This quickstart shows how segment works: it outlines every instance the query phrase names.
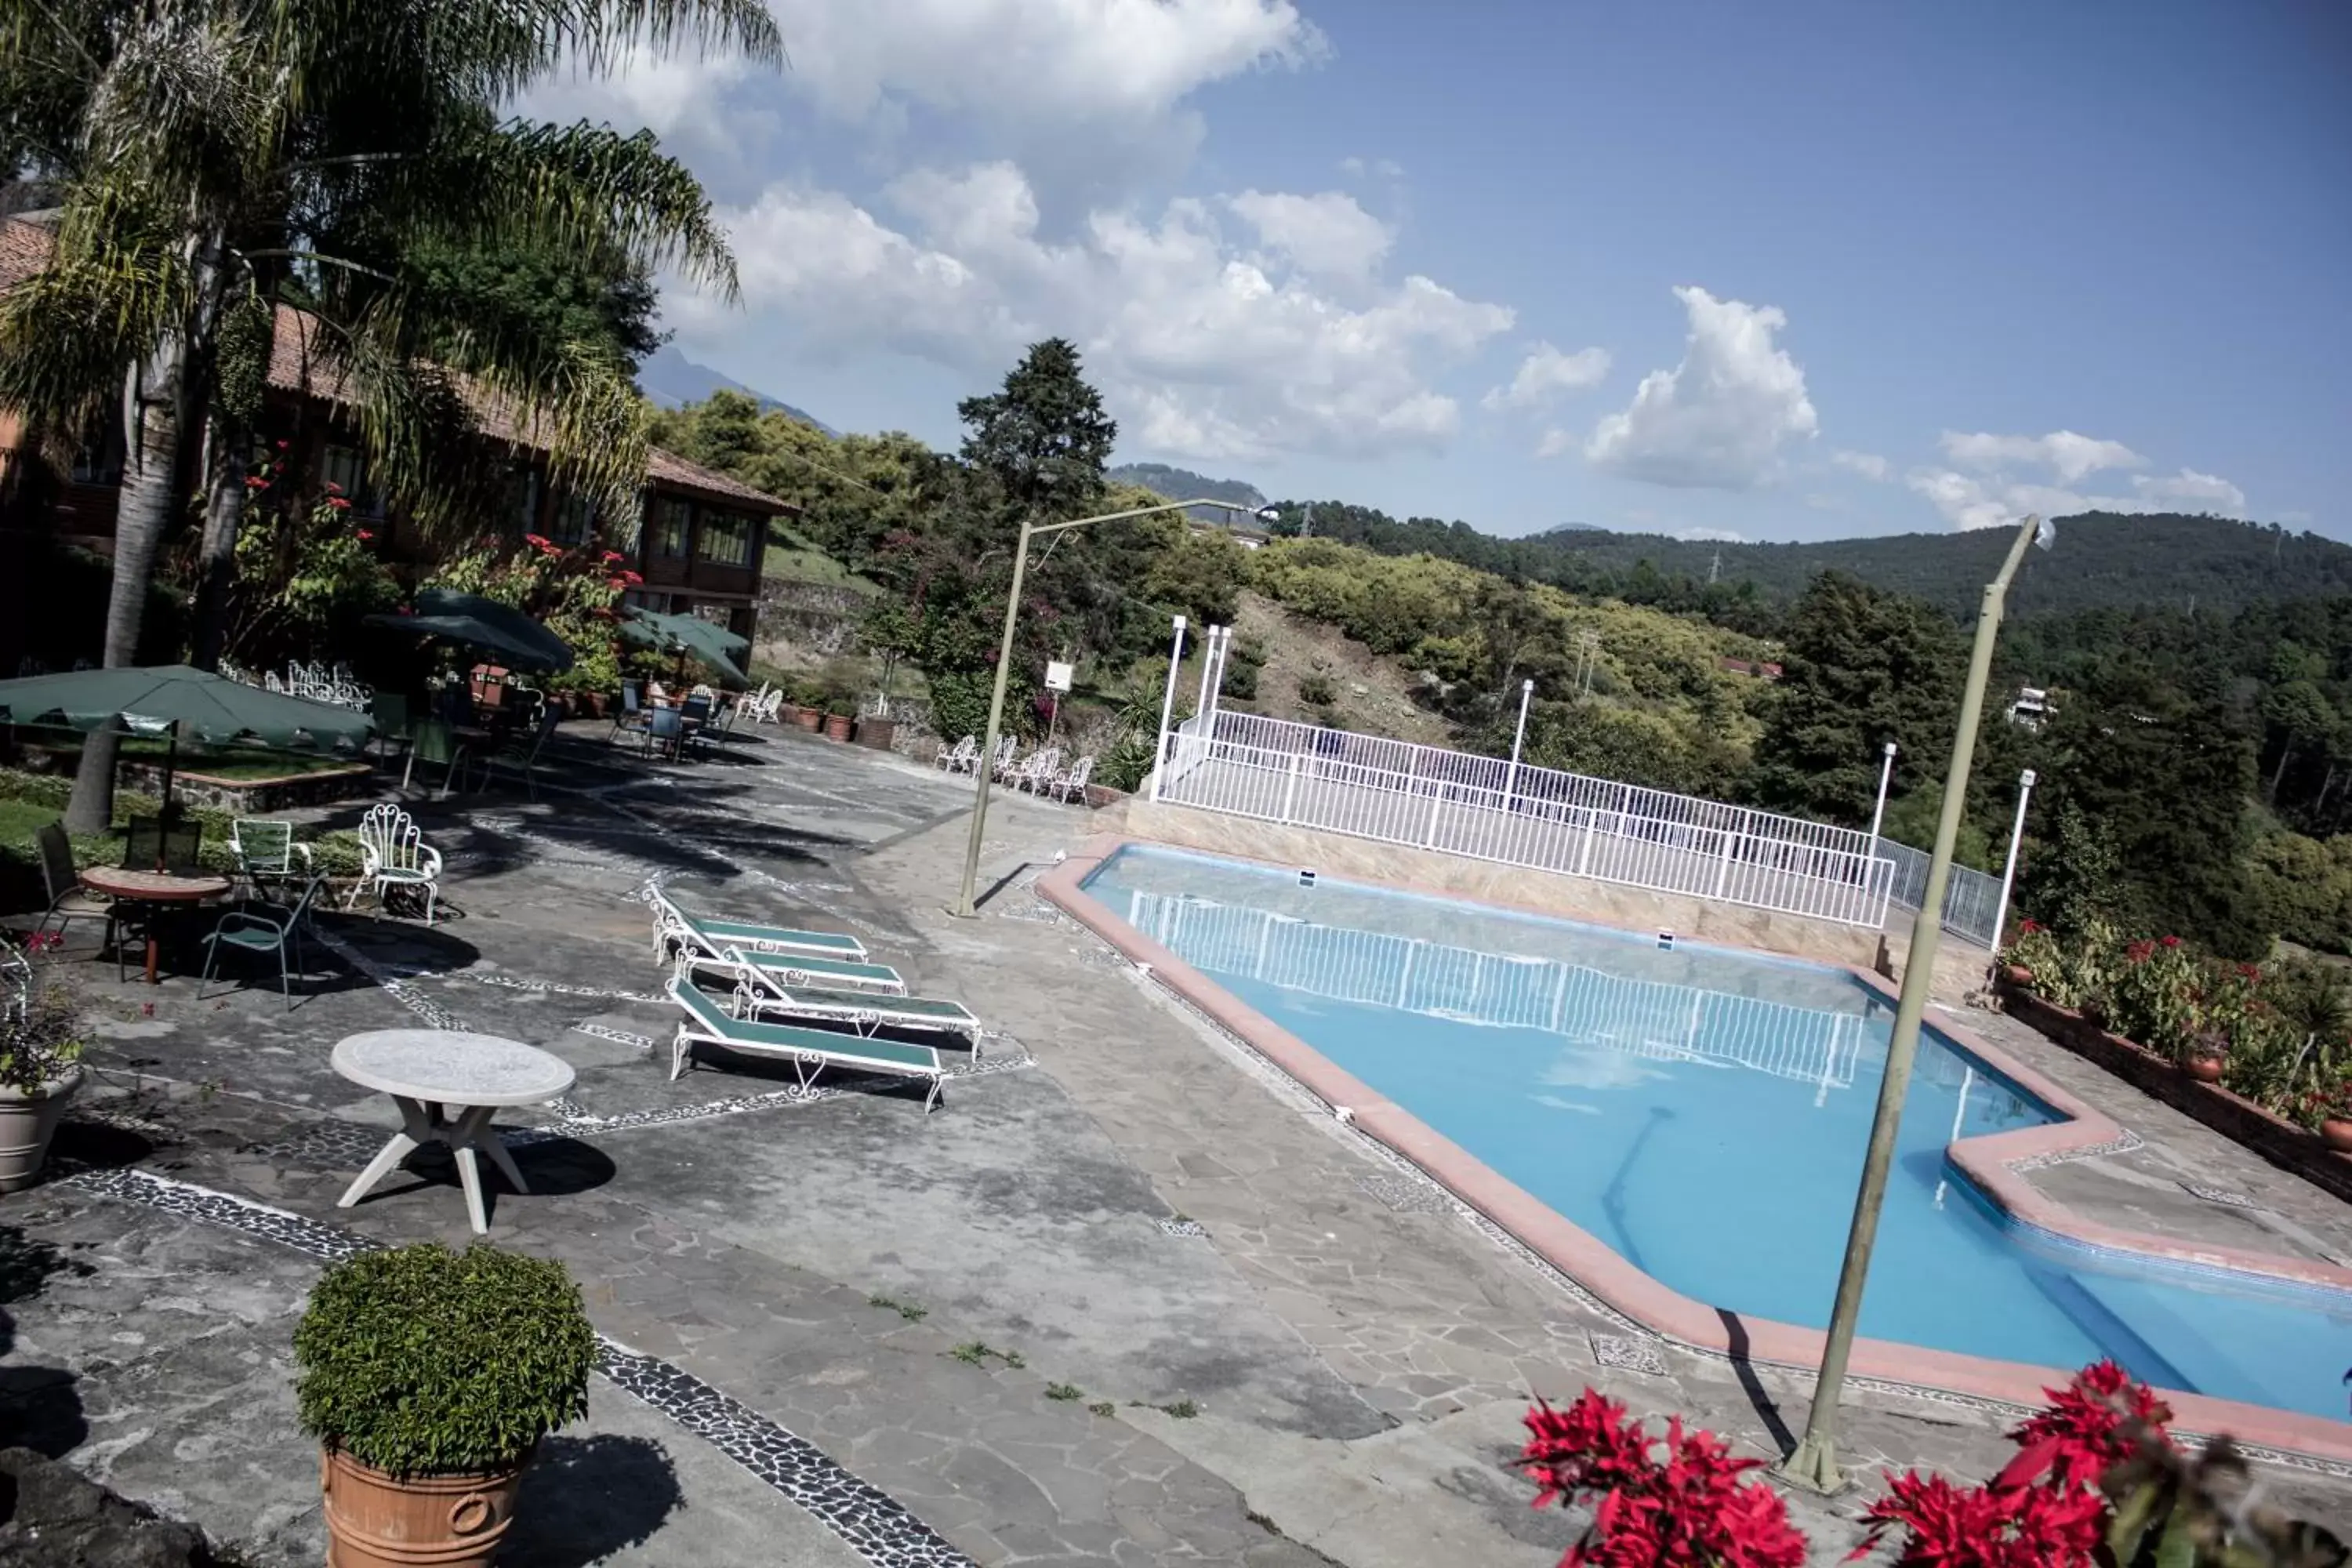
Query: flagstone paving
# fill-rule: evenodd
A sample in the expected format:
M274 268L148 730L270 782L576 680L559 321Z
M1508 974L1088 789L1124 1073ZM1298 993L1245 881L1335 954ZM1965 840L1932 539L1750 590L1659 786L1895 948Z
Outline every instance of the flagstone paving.
M40 1447L273 1564L319 1560L315 1453L293 1426L287 1342L322 1258L356 1247L467 1236L448 1163L430 1155L352 1211L333 1202L392 1124L392 1106L331 1075L325 1056L341 1035L410 1021L505 1034L560 1054L579 1074L566 1100L503 1118L531 1194L495 1193L494 1239L567 1262L609 1347L585 1426L551 1441L526 1494L514 1562L1070 1563L1549 1563L1574 1531L1508 1468L1527 1399L1599 1385L1648 1414L1683 1413L1767 1458L1803 1422L1806 1377L1684 1352L1617 1321L1310 1106L1034 897L1026 881L1084 826L1081 813L999 796L982 864L994 895L977 921L946 916L964 843L969 783L800 736L772 736L706 768L650 767L593 749L581 735L572 791L418 810L451 865L443 925L330 915L300 1006L257 987L196 1000L189 982L118 986L110 965L68 965L101 1011L93 1086L59 1142L57 1180L0 1201L0 1407ZM995 1030L976 1060L959 1049L939 1112L901 1089L854 1082L806 1098L779 1068L739 1062L667 1080L670 1030L643 895L655 885L694 908L856 931L924 993L961 997ZM2105 1079L2082 1087L2144 1138L2139 1149L2034 1173L2048 1189L2105 1217L2323 1257L2352 1251L2344 1207ZM1843 1440L1863 1468L1928 1464L1979 1477L2001 1462L2009 1412L1888 1389L1852 1393ZM1847 1551L1868 1491L1796 1506L1825 1563ZM2352 1512L2345 1479L2279 1468L2272 1484L2321 1518Z

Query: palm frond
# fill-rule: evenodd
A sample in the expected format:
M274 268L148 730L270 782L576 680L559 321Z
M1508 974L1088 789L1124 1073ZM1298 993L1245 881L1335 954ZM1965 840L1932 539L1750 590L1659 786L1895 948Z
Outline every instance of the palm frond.
M77 430L86 426L119 394L126 369L143 361L165 332L184 327L194 305L188 253L180 231L144 193L114 182L84 182L76 185L60 221L50 267L0 294L0 405L22 411L32 426Z

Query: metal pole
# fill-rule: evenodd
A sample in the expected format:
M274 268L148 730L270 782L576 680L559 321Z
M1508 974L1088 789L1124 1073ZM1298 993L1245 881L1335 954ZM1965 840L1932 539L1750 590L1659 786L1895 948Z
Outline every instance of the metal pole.
M2035 771L2027 768L2020 777L2021 792L2016 811L2001 883L2000 898L1992 937L1991 951L1997 963L2020 854L2022 830L2031 794L2037 781Z
M1533 684L1532 679L1523 679L1522 691L1507 781L1505 809L1508 810L1516 790L1516 777L1518 770Z
M1884 743L1884 759L1871 828L1872 852L1874 857L1889 793L1892 771L1898 748L1895 742L1889 741Z
M2043 528L2040 517L2027 518L1996 577L1984 588L1968 677L1948 767L1927 886L1906 956L1900 995L1820 1369L1803 1438L1774 1472L1781 1479L1818 1493L1834 1493L1846 1484L1836 1457L1835 1428L1839 1398L1847 1370L1924 1012L1929 999L1943 900L1965 805L1966 788L2006 591L2027 550Z
M1213 624L1208 628L1204 642L1200 689L1196 699L1195 716L1203 730L1213 727L1209 706L1220 628Z
M1021 526L1001 641L984 743L976 766L975 800L958 902L948 912L961 918L976 917L975 898L978 867L982 848L986 809L1001 726L1028 549L1033 536L1033 522L1024 517Z
M1174 616L1171 658L1163 692L1163 703L1159 723L1154 765L1150 786L1150 799L1155 803L1160 798L1161 774L1167 763L1168 732L1172 709L1172 700L1187 622L1187 617L1181 614Z

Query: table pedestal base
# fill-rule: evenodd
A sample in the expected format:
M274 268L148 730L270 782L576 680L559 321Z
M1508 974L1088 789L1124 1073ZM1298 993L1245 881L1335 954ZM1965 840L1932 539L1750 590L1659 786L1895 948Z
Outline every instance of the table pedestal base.
M489 1125L496 1107L453 1107L395 1095L394 1099L403 1116L403 1131L389 1141L339 1199L338 1207L352 1207L413 1152L425 1144L437 1142L450 1147L458 1170L473 1232L487 1235L488 1224L476 1153L487 1155L520 1194L529 1190L508 1149ZM453 1121L447 1114L452 1109L459 1112Z

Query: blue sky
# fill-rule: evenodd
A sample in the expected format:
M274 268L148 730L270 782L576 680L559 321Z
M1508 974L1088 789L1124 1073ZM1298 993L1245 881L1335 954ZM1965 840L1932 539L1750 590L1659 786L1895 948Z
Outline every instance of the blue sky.
M1516 533L1562 523L1783 539L1993 525L2023 510L2211 510L2352 538L2352 316L2340 273L2352 247L2352 22L2333 5L1567 4L1474 0L1444 8L1363 0L773 0L793 61L780 74L723 59L642 62L618 81L552 83L529 108L651 125L706 177L736 237L744 290L740 308L673 288L666 310L685 353L846 428L899 428L951 446L954 401L997 381L1027 341L1052 331L1077 341L1122 426L1121 455L1247 479L1276 496L1333 496Z

